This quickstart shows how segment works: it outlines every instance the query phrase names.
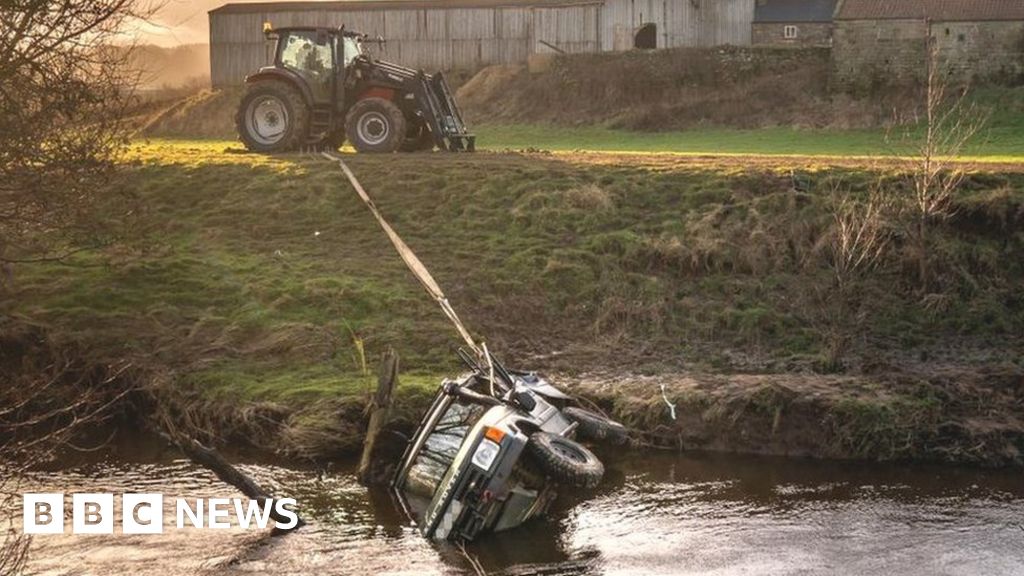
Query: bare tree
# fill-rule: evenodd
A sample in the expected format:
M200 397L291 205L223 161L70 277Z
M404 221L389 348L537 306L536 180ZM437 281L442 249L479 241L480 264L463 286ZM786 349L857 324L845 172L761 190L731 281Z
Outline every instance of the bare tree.
M20 493L23 480L32 468L56 459L62 451L72 449L72 438L86 427L103 422L133 389L125 375L131 367L129 363L99 364L82 361L83 354L72 346L50 343L39 330L22 323L12 326L9 320L0 332L0 461L0 525L14 525L12 521L20 512ZM0 575L19 575L26 560L30 539L12 528L0 540Z
M109 189L117 157L127 144L128 131L122 116L130 100L136 74L123 65L130 51L114 46L129 21L147 16L150 8L141 4L142 0L10 0L0 3L0 199L0 262L20 262L56 257L101 241L110 228L110 214L97 215L97 202Z
M103 243L116 227L117 215L100 211L103 198L113 193L117 159L127 144L128 129L122 118L131 98L136 75L123 65L130 51L115 45L131 19L148 17L152 7L141 4L146 0L7 0L0 3L0 288L10 280L10 268L14 263L58 259L80 249ZM53 458L83 426L103 420L130 390L120 376L127 367L85 363L74 349L51 345L44 335L0 315L0 514L13 514L18 507L18 487L27 469ZM27 556L28 540L23 534L8 532L0 541L0 574L20 574ZM106 207L118 205L124 210L125 203L106 202Z
M925 294L932 285L931 263L933 259L931 232L933 225L953 215L952 198L964 179L964 171L959 159L966 147L980 132L986 121L985 114L973 103L969 101L967 89L962 87L957 94L950 94L951 82L941 63L938 47L934 39L929 37L927 45L926 69L923 104L923 135L918 138L914 157L907 159L905 169L910 176L911 198L906 204L908 221L907 233L916 263L918 290Z
M814 253L823 254L831 277L826 289L819 291L817 301L819 329L826 341L829 367L835 370L839 367L851 341L860 333L864 322L862 311L863 297L861 290L862 280L876 269L885 255L891 241L890 227L888 216L892 211L892 200L880 192L877 185L866 199L855 199L837 184L832 193L833 201L831 226L826 230Z

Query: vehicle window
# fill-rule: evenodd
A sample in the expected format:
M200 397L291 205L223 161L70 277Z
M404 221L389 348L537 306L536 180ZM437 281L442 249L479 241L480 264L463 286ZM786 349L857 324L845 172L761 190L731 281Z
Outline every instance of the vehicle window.
M348 67L355 58L362 53L362 48L361 43L354 38L348 37L344 37L344 45L343 43L344 50L343 63L344 67Z
M470 428L482 411L481 407L456 403L451 405L427 439L409 472L406 487L410 493L427 498L432 497L445 473L451 465Z
M317 33L313 31L292 31L283 40L284 44L281 49L281 62L284 67L294 70L305 78L312 92L314 99L320 102L329 100L333 73L332 42L328 41L317 44Z
M316 74L326 74L330 72L332 67L332 53L330 43L316 44L316 32L293 32L289 34L282 49L281 58L283 65L301 72L310 72Z

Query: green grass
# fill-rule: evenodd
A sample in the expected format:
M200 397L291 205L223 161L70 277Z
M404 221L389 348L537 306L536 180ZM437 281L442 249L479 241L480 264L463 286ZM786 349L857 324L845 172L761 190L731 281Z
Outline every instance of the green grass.
M491 151L524 150L539 150L557 152L578 152L664 154L691 156L732 156L858 158L866 160L898 156L912 156L915 152L912 138L881 130L807 130L784 127L744 130L713 128L668 132L639 132L596 127L574 127L539 125L509 125L482 124L471 127L477 138L477 149ZM966 148L961 160L983 163L1024 163L1024 120L1015 122L1008 121L988 127ZM229 140L197 140L215 148L223 149L237 144Z
M749 155L782 156L870 157L912 155L914 149L900 136L881 130L801 130L785 127L745 130L706 128L680 132L647 133L595 127L557 127L537 125L484 125L474 127L480 148L489 150L520 149L535 149L557 151L576 151L662 153L693 155ZM996 124L980 134L965 152L965 161L1024 162L1024 122Z
M712 165L587 160L569 155L350 155L347 159L389 220L430 269L469 328L514 366L577 371L605 367L631 370L671 367L774 370L803 369L822 351L808 297L827 275L813 245L829 224L830 191L837 180L853 194L862 194L879 176L862 170L804 170L798 165L753 170L729 158ZM174 381L216 399L268 400L299 408L321 398L363 398L373 379L363 373L362 346L370 372L387 345L398 351L407 388L415 394L433 387L441 376L461 370L453 350L460 343L453 328L413 278L336 167L314 156L241 154L237 144L218 141L155 141L137 144L125 162L127 183L137 199L135 205L112 204L111 210L134 212L133 235L107 249L79 254L65 262L18 266L16 291L0 310L44 322L56 335L87 342L98 358L125 359L171 374ZM963 215L940 235L959 291L939 314L923 309L897 264L877 276L869 287L868 346L911 341L907 351L967 335L994 349L1011 348L1024 329L1024 312L1014 288L1024 276L1020 234L996 224L1011 221L1024 201L1024 174L973 174L959 199Z
M209 368L183 376L182 382L204 391L206 397L212 400L236 403L270 401L289 406L297 406L323 398L338 398L369 399L376 387L377 381L375 374L364 374L341 365L328 362L304 364L286 364L269 369L260 363L232 361L226 361ZM425 372L403 372L399 379L399 393L403 395L433 392L444 374Z

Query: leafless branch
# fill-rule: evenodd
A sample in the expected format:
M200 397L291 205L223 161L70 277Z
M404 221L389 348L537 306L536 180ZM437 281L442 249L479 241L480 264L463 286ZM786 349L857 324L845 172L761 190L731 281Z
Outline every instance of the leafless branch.
M917 144L915 156L907 159L905 169L908 174L912 192L906 213L908 217L907 233L912 245L917 266L918 287L922 294L927 293L932 285L932 272L930 264L932 258L931 229L934 224L953 215L952 198L964 180L964 170L957 160L983 128L988 116L968 99L967 87L959 88L959 94L951 95L952 85L943 73L937 44L929 38L926 66L922 121L924 133Z
M17 513L17 495L19 483L32 468L55 459L62 450L69 448L71 440L88 426L102 424L133 389L129 379L130 364L122 363L111 365L89 361L81 350L70 344L50 342L39 328L25 325L7 319L0 327L0 404L0 482L0 522L4 522ZM18 574L24 564L28 547L28 539L8 535L0 544L0 574Z
M138 75L125 65L131 49L117 45L127 22L147 16L152 7L143 0L13 0L0 4L0 122L0 259L6 262L27 263L47 261L55 254L69 255L85 246L94 246L118 228L116 214L99 211L99 202L116 184L116 161L126 145L129 133L123 117L132 99Z

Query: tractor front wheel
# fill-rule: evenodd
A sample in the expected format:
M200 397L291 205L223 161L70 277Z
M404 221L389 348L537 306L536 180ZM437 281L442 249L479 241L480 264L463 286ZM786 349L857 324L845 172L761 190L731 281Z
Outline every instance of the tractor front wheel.
M360 100L351 108L346 118L346 136L358 152L390 153L399 150L405 140L407 131L406 120L401 110L393 102L380 98L372 97Z
M277 80L264 80L248 85L246 92L241 101L235 118L236 126L240 139L249 150L265 153L279 153L297 149L307 139L309 120L309 112L301 95L295 88L284 82Z

